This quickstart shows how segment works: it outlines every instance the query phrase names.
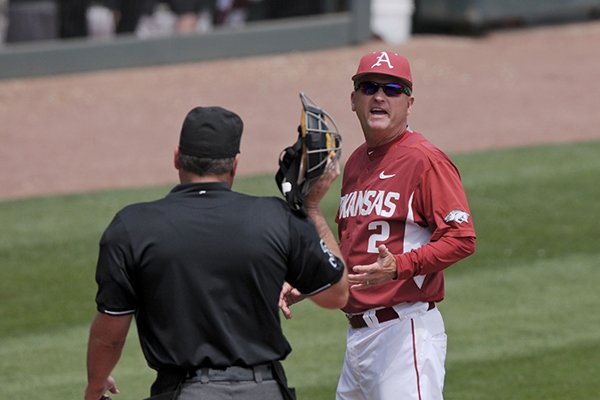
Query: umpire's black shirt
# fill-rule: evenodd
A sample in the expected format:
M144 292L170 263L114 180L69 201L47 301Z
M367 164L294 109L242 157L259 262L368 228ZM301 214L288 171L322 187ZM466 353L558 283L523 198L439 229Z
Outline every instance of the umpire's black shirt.
M303 293L317 292L337 282L343 275L343 264L324 246L311 222L295 215L283 201L274 197L255 197L231 191L225 183L179 184L164 199L127 206L117 214L102 236L96 275L98 290L96 299L98 311L111 315L135 314L142 349L149 364L153 369L175 366L188 369L202 367L250 366L285 358L291 349L281 330L278 306L279 295L284 279Z

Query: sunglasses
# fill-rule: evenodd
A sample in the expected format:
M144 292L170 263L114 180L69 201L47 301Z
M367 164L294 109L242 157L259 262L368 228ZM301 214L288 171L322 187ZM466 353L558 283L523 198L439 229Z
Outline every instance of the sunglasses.
M382 88L386 96L391 97L397 97L404 93L408 96L410 96L412 91L411 91L410 87L404 85L393 83L387 83L383 84L371 81L364 81L355 83L355 90L359 91L366 95L373 95L378 92L379 88Z

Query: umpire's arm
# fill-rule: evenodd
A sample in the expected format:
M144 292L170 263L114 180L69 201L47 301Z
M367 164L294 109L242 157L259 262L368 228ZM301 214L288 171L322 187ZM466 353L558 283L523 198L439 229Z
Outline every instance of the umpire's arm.
M320 208L320 203L335 179L339 176L340 172L339 162L336 162L336 164L327 170L311 188L304 201L304 205L308 216L314 224L320 237L324 242L333 254L345 263L336 239L327 222ZM327 308L340 308L344 306L348 300L348 284L346 267L344 269L343 276L338 282L327 289L310 297L310 299L320 306Z
M102 313L98 313L95 318L91 326L88 345L87 362L87 369L88 381L85 393L85 400L99 400L108 390L112 393L119 393L114 379L110 375L113 369L119 360L133 316L133 314L118 316L112 316Z

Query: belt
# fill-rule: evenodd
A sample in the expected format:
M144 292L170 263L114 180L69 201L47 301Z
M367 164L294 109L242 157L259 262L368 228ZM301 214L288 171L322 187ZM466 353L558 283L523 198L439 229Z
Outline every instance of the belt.
M399 318L398 313L391 307L386 307L386 308L375 310L375 316L379 323L386 322L395 319ZM363 319L364 314L356 314L351 316L347 316L349 323L352 328L357 329L363 328L368 326L364 318ZM429 302L428 311L435 308L435 302Z
M200 368L189 373L188 380L194 382L199 381L203 383L207 383L213 381L230 381L234 382L249 381L253 381L260 382L264 380L274 380L275 378L271 363L269 363L250 367L233 366L221 369L215 368Z

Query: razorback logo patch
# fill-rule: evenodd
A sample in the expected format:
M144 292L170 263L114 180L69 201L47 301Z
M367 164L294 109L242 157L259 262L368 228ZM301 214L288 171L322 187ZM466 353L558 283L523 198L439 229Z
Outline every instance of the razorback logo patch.
M456 222L460 224L464 222L468 222L469 216L469 214L461 210L452 210L444 219L445 222L448 223L452 222Z

